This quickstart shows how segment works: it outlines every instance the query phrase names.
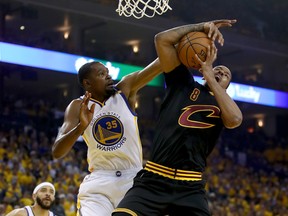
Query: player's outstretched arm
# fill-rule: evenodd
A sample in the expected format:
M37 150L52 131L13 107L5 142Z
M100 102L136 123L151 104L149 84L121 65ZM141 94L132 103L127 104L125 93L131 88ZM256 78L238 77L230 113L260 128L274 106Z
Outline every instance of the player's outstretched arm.
M138 91L152 80L158 75L163 72L158 58L157 58L143 69L139 71L134 72L122 78L120 82L115 86L122 91L128 99L135 96Z

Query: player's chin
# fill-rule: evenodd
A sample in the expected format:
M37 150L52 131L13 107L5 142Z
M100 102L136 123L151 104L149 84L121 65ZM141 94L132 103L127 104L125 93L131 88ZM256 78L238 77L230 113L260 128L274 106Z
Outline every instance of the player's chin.
M54 202L46 200L44 201L43 202L42 208L46 209L50 209L53 203Z
M109 95L115 95L117 91L114 87L115 86L108 86L106 89L106 93Z

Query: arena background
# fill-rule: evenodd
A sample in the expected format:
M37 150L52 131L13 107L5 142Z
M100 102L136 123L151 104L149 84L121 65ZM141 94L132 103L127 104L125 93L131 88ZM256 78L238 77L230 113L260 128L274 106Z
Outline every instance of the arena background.
M225 40L225 47L219 47L219 54L216 63L226 65L233 70L233 82L258 87L276 90L288 94L288 2L284 0L249 0L236 1L232 0L209 0L205 1L193 0L170 0L171 10L160 16L140 19L121 17L115 12L118 2L111 0L0 0L0 42L4 42L55 51L142 67L151 62L156 56L153 40L157 32L179 25L224 18L239 20L232 28L222 30ZM60 204L65 207L66 215L75 215L75 201L79 184L87 171L85 157L85 146L80 139L73 152L65 159L53 160L50 153L53 140L62 121L64 109L70 101L83 93L78 86L76 74L43 69L4 62L0 57L0 159L1 163L0 178L0 214L4 215L13 208L28 202L31 191L31 185L44 179L54 181L57 187ZM288 149L287 132L288 108L282 108L241 101L237 101L244 115L243 125L235 131L225 131L212 155L207 172L208 188L213 215L268 215L288 215L287 179ZM139 92L138 111L145 159L149 154L149 148L153 134L153 127L163 94L163 86L148 86ZM53 60L47 59L48 64L53 64ZM132 51L136 46L140 50ZM0 50L1 55L6 51Z

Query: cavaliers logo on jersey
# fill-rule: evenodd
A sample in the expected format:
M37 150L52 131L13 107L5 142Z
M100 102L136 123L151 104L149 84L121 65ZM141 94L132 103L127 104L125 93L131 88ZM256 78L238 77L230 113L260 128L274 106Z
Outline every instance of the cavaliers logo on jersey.
M93 135L96 140L101 144L106 146L110 146L115 144L119 142L124 134L124 130L122 122L116 117L111 115L107 115L100 118L96 121L94 122L93 129Z
M212 124L208 122L209 117L210 118L220 118L220 110L218 107L211 105L191 105L182 109L183 111L178 120L179 125L190 128L203 128L201 129L209 128L215 126L215 124ZM196 120L195 116L197 116L198 115L202 115L206 117L202 121ZM207 122L203 121L206 119Z

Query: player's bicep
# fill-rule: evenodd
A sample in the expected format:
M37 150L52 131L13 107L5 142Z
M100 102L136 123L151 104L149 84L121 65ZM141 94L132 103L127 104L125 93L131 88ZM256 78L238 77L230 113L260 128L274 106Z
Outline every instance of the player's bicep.
M81 101L79 100L73 100L68 106L65 111L64 120L64 121L59 131L58 135L60 136L64 134L65 134L71 130L75 127L76 127L79 122L80 105Z

